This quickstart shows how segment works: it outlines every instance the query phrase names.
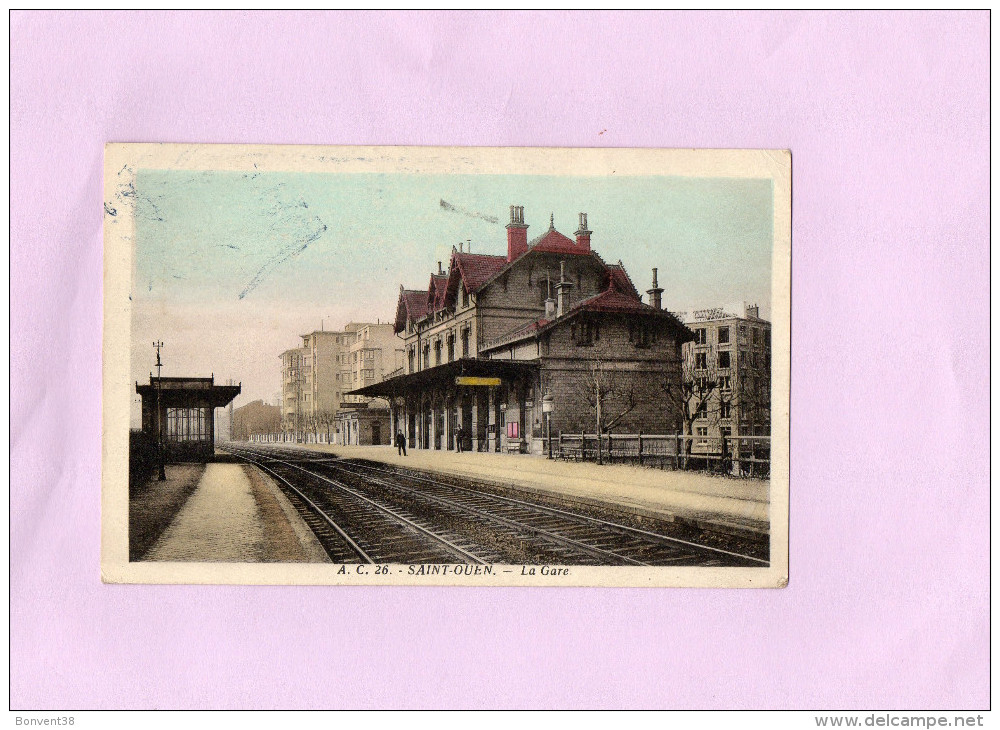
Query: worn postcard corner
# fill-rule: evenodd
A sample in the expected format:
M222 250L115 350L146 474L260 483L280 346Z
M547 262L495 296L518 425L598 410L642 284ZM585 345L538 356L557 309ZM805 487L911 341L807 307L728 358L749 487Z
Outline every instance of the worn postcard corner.
M105 582L386 585L785 587L788 583L788 505L791 158L788 150L445 148L107 144L104 186L105 268L102 578Z

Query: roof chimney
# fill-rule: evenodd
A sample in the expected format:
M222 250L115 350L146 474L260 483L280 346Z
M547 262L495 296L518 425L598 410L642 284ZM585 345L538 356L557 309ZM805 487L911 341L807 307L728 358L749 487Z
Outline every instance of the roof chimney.
M458 245L458 251L459 253L463 253L464 243L465 242L460 241Z
M565 270L565 261L560 261L560 280L556 286L557 291L556 318L561 317L569 310L569 294L573 284L566 279Z
M442 265L442 261L437 261L438 267L438 275L443 275L444 273Z
M650 298L650 304L657 309L662 309L661 296L664 290L658 286L657 275L657 268L652 268L653 274L652 288L646 291Z
M520 256L527 252L527 230L528 226L524 224L524 208L520 206L512 206L510 208L510 223L506 226L508 242L508 250L507 261L511 262Z
M590 239L592 231L588 230L587 223L587 213L579 213L579 225L578 229L575 233L577 246L586 251L590 251Z

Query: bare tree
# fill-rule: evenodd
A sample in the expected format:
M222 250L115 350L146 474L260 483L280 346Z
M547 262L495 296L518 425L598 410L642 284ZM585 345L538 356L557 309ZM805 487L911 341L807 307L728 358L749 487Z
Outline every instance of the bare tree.
M763 428L770 432L770 378L769 363L759 363L754 359L746 367L742 368L733 393L734 411L738 417L740 436L760 436L759 431ZM743 458L752 453L759 459L768 460L770 452L770 445L765 439L739 439L739 452ZM744 470L747 463L743 460Z
M327 443L332 443L331 428L336 423L336 414L332 411L320 411L316 417L317 422L322 428L320 429L326 432ZM319 440L317 435L317 441Z
M589 404L594 413L598 440L598 464L603 463L602 452L602 435L617 426L638 404L636 372L611 368L600 360L595 360L586 370L582 371L582 377L577 381L574 396Z
M667 400L680 415L681 434L687 436L684 447L685 457L683 465L685 469L690 462L694 438L694 422L699 419L706 419L713 423L718 421L720 405L723 401L724 376L720 376L718 355L712 346L702 349L688 348L682 359L681 375L679 383L674 375L661 381L661 387ZM720 397L713 397L718 393Z

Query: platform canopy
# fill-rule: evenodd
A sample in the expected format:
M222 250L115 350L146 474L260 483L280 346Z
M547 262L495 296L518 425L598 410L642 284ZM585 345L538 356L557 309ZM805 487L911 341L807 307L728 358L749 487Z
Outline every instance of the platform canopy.
M495 360L474 358L461 358L458 360L408 374L401 375L346 393L350 395L391 398L403 396L416 390L450 385L457 387L456 378L467 378L466 383L471 383L473 379L484 379L484 385L491 379L498 378L508 382L538 370L540 364L536 361ZM482 387L477 384L470 387Z
M214 385L214 378L193 378L167 377L159 378L151 376L149 384L136 385L136 392L145 399L159 397L160 408L171 407L222 407L228 405L241 391L241 385Z

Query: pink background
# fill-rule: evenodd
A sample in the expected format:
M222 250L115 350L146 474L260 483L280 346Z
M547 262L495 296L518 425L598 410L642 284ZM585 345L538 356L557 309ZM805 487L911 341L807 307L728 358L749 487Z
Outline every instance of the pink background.
M404 707L980 708L988 707L989 498L988 421L989 16L986 12L954 14L713 14L13 14L11 21L11 703L13 708ZM104 586L99 581L102 252L102 145L107 141L791 148L793 155L793 304L790 586L784 590L644 590Z

